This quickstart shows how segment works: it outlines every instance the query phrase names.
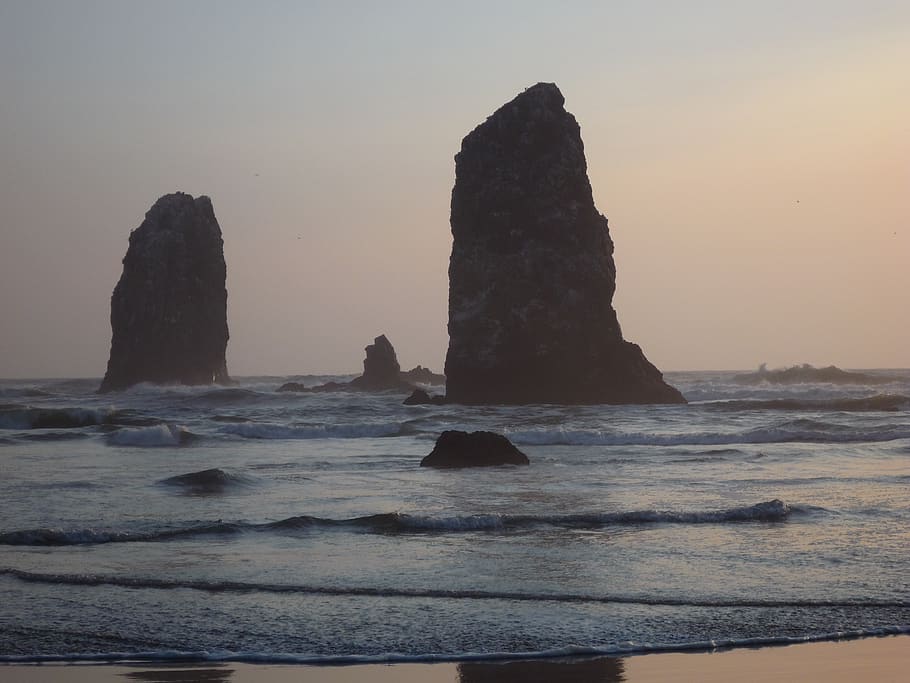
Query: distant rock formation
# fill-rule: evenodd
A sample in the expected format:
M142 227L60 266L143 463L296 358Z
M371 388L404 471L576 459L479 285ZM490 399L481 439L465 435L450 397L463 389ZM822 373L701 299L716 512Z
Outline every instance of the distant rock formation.
M304 384L300 382L296 382L292 381L281 385L276 391L281 392L304 392L308 391Z
M868 385L877 385L891 383L895 378L883 375L872 375L864 373L845 371L833 365L822 368L817 368L807 364L792 366L788 368L768 370L765 364L761 364L757 372L736 375L733 380L739 384L754 385L763 383L776 384L796 384L819 383Z
M443 432L437 440L432 452L421 461L420 467L447 468L482 467L505 465L529 465L529 459L504 436L488 431L469 432L448 430Z
M564 98L555 84L538 83L507 103L465 137L455 160L456 179L451 199L451 226L454 239L449 268L449 346L446 360L447 396L450 402L473 404L559 403L564 404L625 403L684 403L683 395L666 383L638 346L624 340L611 302L615 287L615 269L607 220L594 206L579 127L574 117L563 108Z
M107 370L99 391L119 390L141 382L189 384L230 383L225 356L228 341L226 275L222 235L209 198L203 195L197 198L179 192L161 197L148 211L142 224L129 235L129 246L123 261L123 271L111 298L112 343Z
M438 374L427 368L417 365L416 367L408 371L401 373L401 378L406 381L416 384L437 385L444 385L446 381L445 375Z
M446 403L446 396L431 395L423 389L415 389L403 402L404 405L442 405Z
M366 356L363 362L364 370L363 374L350 382L351 388L370 391L397 390L403 390L408 391L413 387L403 379L395 350L384 334L375 338L373 344L365 347Z

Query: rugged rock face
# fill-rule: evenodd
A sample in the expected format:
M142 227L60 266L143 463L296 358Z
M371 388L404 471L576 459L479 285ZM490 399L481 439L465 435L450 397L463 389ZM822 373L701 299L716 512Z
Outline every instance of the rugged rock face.
M112 344L107 370L99 391L119 390L141 382L195 384L230 383L225 357L228 334L226 315L226 270L221 232L209 197L201 196L195 199L188 194L176 193L161 197L148 212L142 224L129 235L129 246L123 261L123 271L111 298Z
M384 334L375 338L373 344L365 347L364 371L362 376L356 378L350 382L352 388L371 391L390 389L409 389L409 385L401 379L401 371L394 348Z
M412 383L417 383L431 385L444 385L446 381L445 376L435 373L431 370L418 364L415 368L401 373L401 378Z
M594 206L579 127L574 117L563 108L564 98L554 84L538 83L507 103L464 138L460 152L455 157L456 177L451 204L451 229L454 237L449 269L449 345L445 368L448 401L460 403L684 403L682 395L664 382L661 373L647 360L639 347L624 340L611 302L615 287L613 248L606 219Z
M506 465L529 465L529 459L504 436L488 431L467 432L454 430L448 430L443 432L437 440L432 452L421 461L420 467L449 468L478 467Z

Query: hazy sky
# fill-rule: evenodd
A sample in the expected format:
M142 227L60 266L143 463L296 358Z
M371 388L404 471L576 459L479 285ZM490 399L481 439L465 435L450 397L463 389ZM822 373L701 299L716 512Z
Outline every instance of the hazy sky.
M380 333L388 334L404 367L420 363L441 371L447 344L447 269L450 247L449 204L459 141L495 109L537 81L556 82L581 126L595 199L610 221L618 273L615 303L623 330L661 370L733 369L806 362L854 367L907 367L910 361L910 3L905 0L714 2L394 2L177 2L0 0L0 377L103 375L110 346L109 303L131 232L158 196L178 190L211 196L223 232L228 270L229 371L234 375L360 370L364 346Z

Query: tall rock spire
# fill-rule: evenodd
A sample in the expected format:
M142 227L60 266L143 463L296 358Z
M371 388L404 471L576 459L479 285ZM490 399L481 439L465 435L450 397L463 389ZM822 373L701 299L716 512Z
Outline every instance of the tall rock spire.
M229 383L225 355L228 342L226 275L222 235L209 197L195 198L183 192L162 196L147 213L142 224L129 235L129 246L123 261L123 271L111 297L112 342L108 368L99 391L119 390L140 382L195 384Z
M455 158L456 176L451 205L452 250L449 268L449 345L445 368L448 401L464 403L676 403L685 401L633 343L624 341L612 302L615 286L613 247L606 218L595 209L578 122L564 108L564 98L555 84L537 83L506 104L465 137Z

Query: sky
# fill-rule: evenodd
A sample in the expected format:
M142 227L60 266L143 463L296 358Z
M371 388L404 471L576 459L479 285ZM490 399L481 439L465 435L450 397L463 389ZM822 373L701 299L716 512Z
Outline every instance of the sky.
M615 305L624 333L662 370L745 369L801 363L857 368L910 366L910 6L906 0L513 2L351 1L176 2L0 0L0 377L101 377L110 349L109 298L120 275L129 233L159 196L177 190L211 197L223 233L228 274L228 369L234 376L359 371L365 346L383 332L393 342L403 369L419 364L441 371L446 351L450 197L461 139L501 105L535 82L556 82L580 125L597 208L609 218L617 268Z

